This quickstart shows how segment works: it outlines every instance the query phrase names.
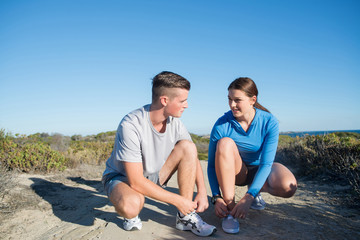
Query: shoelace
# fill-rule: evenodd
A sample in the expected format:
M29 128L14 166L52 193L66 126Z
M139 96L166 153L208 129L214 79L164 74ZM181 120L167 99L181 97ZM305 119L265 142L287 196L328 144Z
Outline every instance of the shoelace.
M258 195L256 198L257 202L258 203L263 205L265 202L262 198L262 197Z
M236 220L231 216L233 215L229 215L228 214L227 219L229 219L233 221Z
M205 223L201 218L196 212L192 212L190 215L194 216L196 220L196 222L198 225L200 227L204 225L205 225Z
M125 217L125 220L124 218L125 222L131 223L135 223L137 220L137 218L130 219L126 219Z

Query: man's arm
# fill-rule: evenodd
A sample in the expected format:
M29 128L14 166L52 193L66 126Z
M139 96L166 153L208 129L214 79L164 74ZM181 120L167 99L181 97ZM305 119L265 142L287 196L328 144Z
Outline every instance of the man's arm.
M124 165L128 179L130 187L137 191L145 196L164 202L168 203L175 206L181 213L185 215L191 213L197 207L195 202L189 200L177 194L169 192L151 181L147 179L143 176L143 167L142 163L136 162L124 162Z

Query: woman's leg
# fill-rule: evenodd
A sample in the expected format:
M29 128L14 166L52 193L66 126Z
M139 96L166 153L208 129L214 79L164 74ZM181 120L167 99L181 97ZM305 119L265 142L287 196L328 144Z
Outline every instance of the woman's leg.
M215 158L215 168L217 177L224 200L227 205L229 212L233 209L235 205L235 183L239 185L245 182L247 175L247 169L241 158L236 145L234 141L230 138L223 138L218 141L216 153Z
M272 169L269 176L262 189L262 191L270 193L272 195L287 198L291 197L295 194L297 187L297 182L295 177L290 170L283 165L279 163L274 163L272 167Z

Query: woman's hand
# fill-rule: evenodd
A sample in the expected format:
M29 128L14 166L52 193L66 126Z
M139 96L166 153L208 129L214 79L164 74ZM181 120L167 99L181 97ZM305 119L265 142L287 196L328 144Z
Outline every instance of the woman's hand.
M195 197L194 201L197 205L196 212L203 212L207 209L209 205L206 192L204 193L197 193L196 197Z
M254 199L255 198L251 195L247 193L235 206L232 210L230 214L235 218L242 218L242 219L246 218L248 212L250 208L251 204Z
M229 213L228 208L227 210L227 206L225 202L222 198L217 198L215 205L215 213L219 218L223 218L227 216Z

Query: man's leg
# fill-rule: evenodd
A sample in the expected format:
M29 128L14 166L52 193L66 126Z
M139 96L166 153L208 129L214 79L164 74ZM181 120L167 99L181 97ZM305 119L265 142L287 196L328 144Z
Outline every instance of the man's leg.
M159 180L161 185L165 184L177 170L178 180L179 189L180 195L192 201L193 195L196 175L197 165L197 150L195 145L193 142L186 140L182 140L177 143L166 161L159 174Z
M116 211L119 215L128 219L131 219L139 215L140 212L144 205L145 200L144 196L131 188L128 184L124 182L120 182L115 186L110 194L110 200L114 206Z
M235 205L235 184L240 185L245 182L247 175L247 169L241 158L235 143L231 138L223 138L218 141L216 153L215 158L215 167L216 173L220 187L222 192L223 198L228 207L228 210L231 211Z
M182 140L177 143L174 148L170 155L166 161L159 174L159 180L161 185L166 184L177 169L178 173L178 182L180 195L192 201L193 196L196 177L197 171L201 171L201 167L198 160L197 155L197 150L195 145L192 141ZM178 212L176 218L176 228L180 230L184 230L191 231L195 234L199 236L208 236L212 234L216 231L216 227L208 224L203 221L199 215L195 212L190 213L184 216Z

